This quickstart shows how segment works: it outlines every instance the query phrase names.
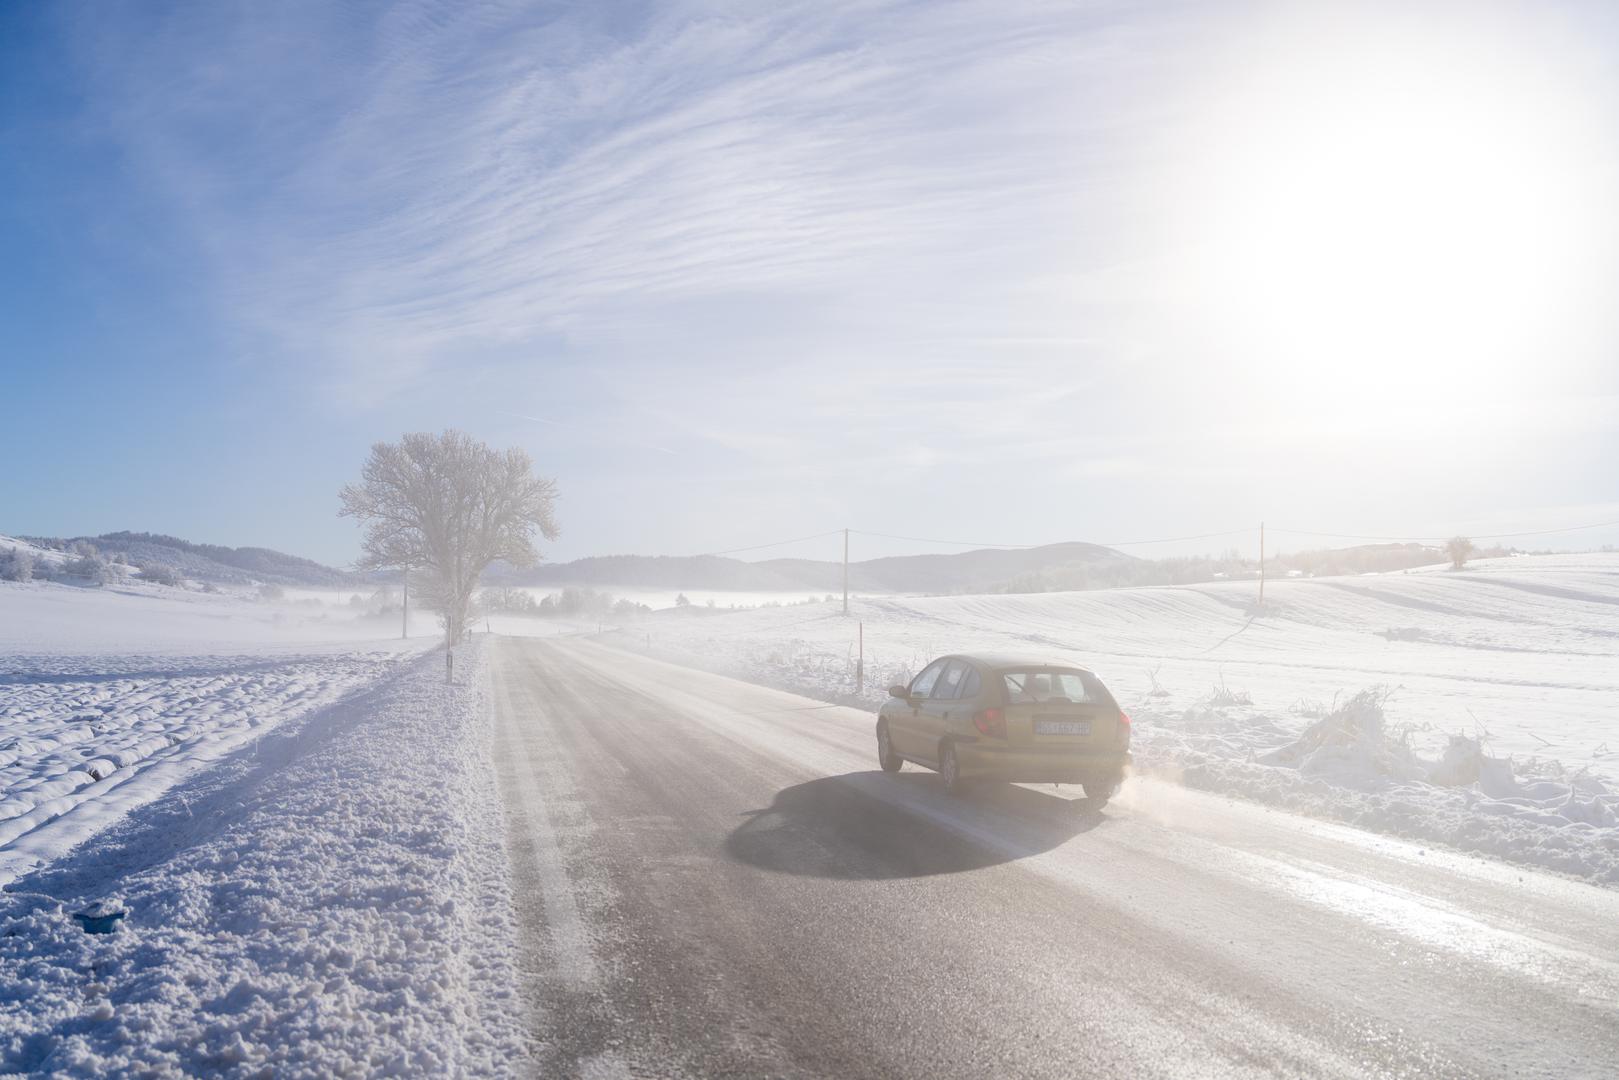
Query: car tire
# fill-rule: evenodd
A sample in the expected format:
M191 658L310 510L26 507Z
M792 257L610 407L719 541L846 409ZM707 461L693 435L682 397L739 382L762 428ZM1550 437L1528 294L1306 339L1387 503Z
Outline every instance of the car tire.
M1099 780L1088 780L1082 782L1082 787L1088 800L1097 807L1105 805L1122 784L1122 778L1115 777Z
M965 792L967 784L961 773L958 759L952 743L945 743L941 750L939 761L939 772L947 792L953 795L959 795Z
M879 762L883 771L889 773L896 773L902 768L904 759L893 750L887 724L879 725L877 733L878 755Z

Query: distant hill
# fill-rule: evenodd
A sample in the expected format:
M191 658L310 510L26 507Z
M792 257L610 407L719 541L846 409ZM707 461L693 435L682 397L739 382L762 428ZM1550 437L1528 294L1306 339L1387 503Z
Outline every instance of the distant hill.
M66 550L76 541L86 540L107 556L122 553L130 563L139 566L152 562L169 565L188 578L223 584L267 583L288 586L356 586L371 580L367 576L330 567L314 561L269 549L252 547L235 548L194 543L166 535L123 531L93 537L55 538L25 537L20 538L43 549Z
M622 556L594 557L522 570L495 566L485 577L490 582L539 586L577 585L746 591L794 591L833 592L842 589L842 562L782 558L751 563L719 556ZM1024 549L981 549L957 553L898 556L852 562L849 569L850 588L864 592L944 594L1000 590L1037 576L1066 576L1138 562L1131 556L1094 544L1069 542Z
M864 591L911 593L965 593L999 591L1033 575L1051 575L1094 570L1103 566L1134 563L1138 560L1114 549L1083 542L1067 542L1020 549L978 549L955 553L887 557L850 563L850 587ZM783 559L756 564L823 590L841 589L842 571L841 563Z

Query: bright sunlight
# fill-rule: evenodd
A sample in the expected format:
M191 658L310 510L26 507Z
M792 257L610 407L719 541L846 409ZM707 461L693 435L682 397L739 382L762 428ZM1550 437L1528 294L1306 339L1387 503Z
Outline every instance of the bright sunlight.
M1241 76L1214 109L1188 180L1202 193L1193 203L1198 220L1189 231L1192 294L1241 370L1283 400L1330 385L1329 414L1357 411L1395 385L1427 404L1456 394L1484 401L1553 375L1536 347L1564 343L1569 303L1591 273L1600 235L1590 226L1611 211L1584 158L1605 140L1571 82L1517 54L1506 26L1441 40L1435 27L1405 26L1401 34L1337 25L1317 27L1316 47L1284 53ZM1442 436L1444 425L1427 416L1430 431Z

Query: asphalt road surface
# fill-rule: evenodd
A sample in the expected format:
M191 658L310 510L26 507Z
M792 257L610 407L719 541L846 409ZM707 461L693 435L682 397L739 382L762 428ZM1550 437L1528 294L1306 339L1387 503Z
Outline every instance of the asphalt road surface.
M494 645L497 752L510 833L536 1073L550 1076L661 1077L1619 1076L1619 894L1137 778L1101 810L1070 789L992 785L952 799L929 771L877 772L871 715L643 658L581 640L501 638Z

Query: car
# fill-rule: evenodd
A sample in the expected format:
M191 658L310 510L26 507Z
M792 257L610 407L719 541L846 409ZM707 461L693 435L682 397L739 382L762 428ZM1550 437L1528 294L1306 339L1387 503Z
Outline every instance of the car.
M939 771L947 790L957 795L975 780L1080 784L1092 803L1105 803L1117 790L1130 763L1131 721L1096 674L1082 667L1013 656L951 654L932 661L907 684L889 687L890 698L877 713L876 730L879 763L885 772L898 772L906 761Z

